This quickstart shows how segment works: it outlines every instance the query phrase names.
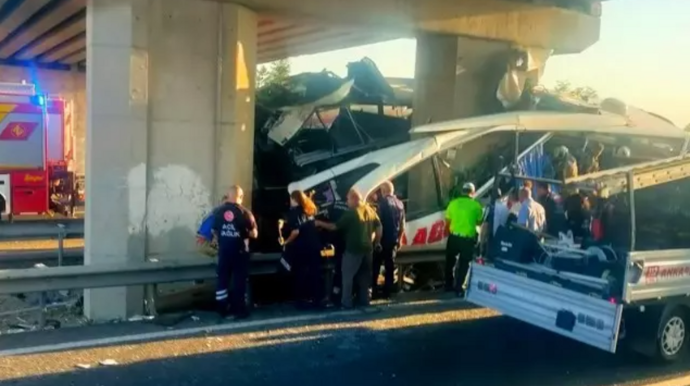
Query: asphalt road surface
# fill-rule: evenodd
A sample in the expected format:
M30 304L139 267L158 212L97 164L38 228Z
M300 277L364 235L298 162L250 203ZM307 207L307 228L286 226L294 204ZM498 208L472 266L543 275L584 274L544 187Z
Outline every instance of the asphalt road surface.
M116 337L93 348L48 347L52 352L0 357L0 384L23 386L51 386L56 385L93 386L250 385L350 386L383 385L494 385L527 386L550 385L564 386L577 385L607 386L612 385L682 385L690 383L668 383L667 379L690 376L690 364L686 361L672 366L653 364L634 354L611 355L497 315L489 310L473 308L457 300L443 299L438 303L374 307L364 312L320 314L293 313L274 315L269 312L259 312L247 323L203 324L207 321L186 322L173 329L149 325L117 325L21 336L0 337L0 355L8 355L1 350L65 342L69 345L82 339ZM151 332L146 343L126 342L128 334ZM183 329L192 327L195 335L182 335ZM115 361L113 366L98 365L105 360Z

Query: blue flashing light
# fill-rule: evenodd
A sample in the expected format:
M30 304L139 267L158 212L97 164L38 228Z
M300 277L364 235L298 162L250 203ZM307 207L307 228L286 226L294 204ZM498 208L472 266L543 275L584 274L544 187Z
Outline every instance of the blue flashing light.
M32 103L36 105L41 107L45 106L45 102L46 102L45 96L41 95L37 95L32 97Z

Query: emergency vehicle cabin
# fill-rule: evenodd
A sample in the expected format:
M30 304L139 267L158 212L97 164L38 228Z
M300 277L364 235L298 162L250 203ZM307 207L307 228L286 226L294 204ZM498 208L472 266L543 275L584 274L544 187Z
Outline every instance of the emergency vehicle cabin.
M58 180L65 181L70 187L73 175L70 170L73 154L74 142L72 132L72 104L60 98L50 98L37 92L36 86L32 84L0 83L0 194L5 202L5 213L11 216L26 214L42 214L49 211L51 186Z

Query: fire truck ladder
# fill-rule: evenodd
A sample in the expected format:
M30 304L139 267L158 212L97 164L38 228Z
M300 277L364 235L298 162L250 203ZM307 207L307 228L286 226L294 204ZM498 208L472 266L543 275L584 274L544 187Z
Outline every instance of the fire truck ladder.
M584 190L605 192L606 191L611 195L617 194L628 190L629 186L634 190L641 189L667 183L686 178L690 176L690 156L684 156L674 157L656 161L642 163L634 165L584 175L567 179L562 182L566 185Z

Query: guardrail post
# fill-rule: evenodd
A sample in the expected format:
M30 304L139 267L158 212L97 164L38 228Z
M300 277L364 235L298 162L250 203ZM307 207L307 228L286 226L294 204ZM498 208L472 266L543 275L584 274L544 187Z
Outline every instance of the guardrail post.
M66 236L65 224L58 224L58 258L58 266L63 266L64 248L64 240Z
M45 291L40 293L39 303L40 309L39 322L39 326L41 329L45 327L46 323L46 295Z
M404 288L404 265L402 264L397 264L397 286L398 292L403 292Z
M155 283L144 286L145 296L145 311L149 316L156 317L158 316L157 309L156 301L158 292L158 287Z

